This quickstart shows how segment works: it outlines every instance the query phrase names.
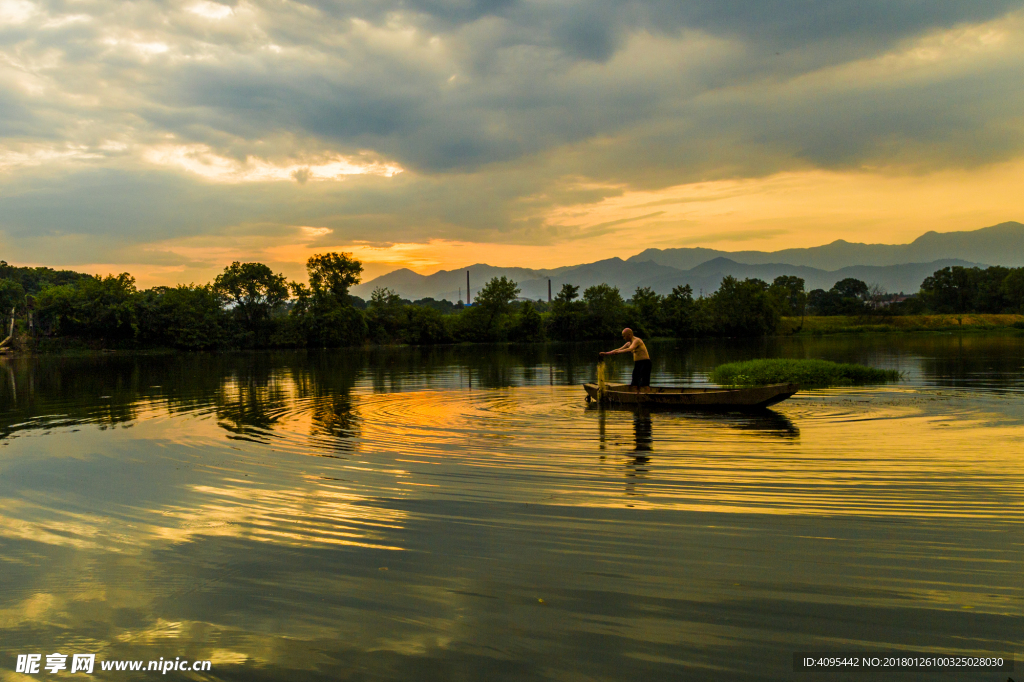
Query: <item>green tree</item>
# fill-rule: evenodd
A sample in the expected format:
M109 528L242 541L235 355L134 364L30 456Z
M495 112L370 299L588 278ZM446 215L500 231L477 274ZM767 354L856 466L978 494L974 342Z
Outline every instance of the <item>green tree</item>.
M26 298L24 288L19 282L9 279L0 279L0 318L10 316L13 308L16 310L24 307Z
M687 284L674 287L672 291L665 299L663 303L665 324L675 337L691 337L697 335L700 331L697 318L697 305L693 297L691 285Z
M316 254L308 258L307 265L310 287L313 297L319 299L332 298L341 304L347 302L349 288L359 283L363 269L361 262L353 258L351 253L342 253L330 252L323 254Z
M579 286L566 283L562 285L562 286L559 292L554 298L553 303L559 303L568 304L579 298Z
M551 338L564 341L573 341L581 338L584 317L586 310L586 303L578 300L580 287L566 283L554 298L551 305L551 311L547 324L547 333Z
M638 335L649 335L661 333L664 327L663 320L663 297L656 293L649 287L637 287L630 302L629 309L630 324Z
M584 297L589 313L599 315L615 315L620 314L624 306L624 302L618 289L604 283L587 288L584 293Z
M290 288L295 301L289 316L289 324L294 330L291 335L305 336L306 344L315 347L334 347L363 344L369 332L366 315L355 305L362 300L348 294L350 287L360 282L362 264L349 253L330 252L311 256L307 261L308 287L299 283L291 283Z
M808 292L806 308L811 315L825 316L840 315L842 308L842 302L839 296L833 291L827 291L823 289L816 289Z
M930 310L940 313L965 313L970 311L973 303L975 284L975 269L954 266L944 268L937 271L923 281L920 294Z
M730 275L722 279L719 289L709 298L715 333L728 336L757 336L775 333L780 317L779 313L768 294L768 284L758 279L748 279L740 281Z
M858 315L867 311L866 303L870 296L870 289L867 284L854 278L846 278L839 281L828 291L817 289L810 292L807 296L806 306L808 311L816 315Z
M531 302L527 301L521 304L518 315L516 316L511 333L512 340L523 342L529 342L542 341L544 338L544 323L540 314Z
M831 288L843 298L857 298L863 300L869 295L869 286L864 282L854 278L846 278L835 283Z
M35 308L38 313L41 328L50 334L111 342L125 343L134 340L139 331L137 304L138 294L133 277L127 273L102 277L87 277L72 284L45 287L35 298Z
M516 282L504 276L490 279L476 296L475 304L488 312L489 324L493 325L510 312L512 304L521 291Z
M379 343L386 343L400 340L403 327L406 321L405 307L402 299L395 291L389 288L377 287L373 291L369 302L367 316L370 336Z
M403 333L403 340L408 343L428 345L433 344L450 343L453 339L449 323L450 315L446 315L434 307L419 305L404 305L406 321Z
M1018 312L1024 312L1024 268L1017 268L1010 271L1003 280L1002 285L1002 293L1006 300L1009 309Z
M11 266L5 261L0 260L0 279L8 279L21 285L27 295L33 295L48 287L69 284L74 284L82 280L93 278L87 274L64 270L57 271L46 267L27 267Z
M499 325L492 324L491 314L484 308L475 304L466 307L456 315L452 321L452 329L457 341L462 342L490 342L502 340L502 330Z
M456 305L449 301L444 299L440 300L436 300L431 297L427 297L413 301L412 305L430 308L435 310L445 315L449 315L455 313L457 309Z
M308 344L318 347L329 348L361 345L367 340L369 333L366 318L363 312L351 305L334 304L329 306L318 307L315 314L311 318L307 331Z
M474 298L474 304L461 311L453 322L453 330L458 340L476 342L497 341L506 339L509 328L509 317L513 303L519 292L518 284L504 276L489 280Z
M246 331L251 336L250 340L260 345L269 330L269 321L273 312L288 298L288 287L284 276L273 272L267 265L260 263L242 263L235 261L214 280L213 291L232 304Z
M805 313L807 298L804 279L796 276L782 275L775 278L768 290L772 299L783 316L794 317L803 317Z
M937 271L923 281L921 288L921 296L930 310L941 313L1000 313L1016 307L1011 296L1007 297L1006 279L1013 273L1011 269L999 266L982 269L977 267L969 268L951 266Z
M293 281L288 284L288 288L291 295L292 305L290 312L292 316L303 316L309 314L312 303L312 292L309 287L302 283Z
M982 270L978 273L977 290L974 301L973 311L983 313L1004 313L1013 307L1005 294L1004 283L1006 278L1013 270L1000 266L993 266Z
M226 341L227 316L221 304L221 299L213 290L212 285L182 285L175 287L158 287L141 292L139 297L140 341L146 345L167 346L189 350L198 350L218 347Z
M617 337L626 323L625 315L626 311L624 302L618 289L602 283L585 289L583 296L587 310L584 322L584 336L589 339Z

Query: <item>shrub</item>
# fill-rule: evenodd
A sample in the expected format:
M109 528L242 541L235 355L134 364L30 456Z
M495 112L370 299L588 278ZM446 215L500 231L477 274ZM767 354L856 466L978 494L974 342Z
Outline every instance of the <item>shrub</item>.
M846 385L893 382L901 380L901 374L895 370L883 370L862 365L809 359L784 359L779 358L753 360L723 364L715 368L711 374L711 380L720 385L754 386L781 383L797 383L807 387L841 386Z

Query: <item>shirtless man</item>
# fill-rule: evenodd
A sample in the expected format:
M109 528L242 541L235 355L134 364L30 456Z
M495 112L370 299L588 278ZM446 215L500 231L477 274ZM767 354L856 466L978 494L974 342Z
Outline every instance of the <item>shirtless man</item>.
M627 328L621 332L626 344L616 350L599 353L602 357L610 355L632 352L634 361L634 367L630 387L636 387L637 392L640 392L642 387L650 387L650 381L652 365L649 354L642 339L635 337L631 329Z

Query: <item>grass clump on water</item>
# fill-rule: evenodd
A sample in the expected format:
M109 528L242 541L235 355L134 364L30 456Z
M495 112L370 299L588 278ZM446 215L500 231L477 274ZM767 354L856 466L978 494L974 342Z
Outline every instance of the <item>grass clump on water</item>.
M797 383L805 387L845 386L859 384L894 382L901 380L901 373L895 370L884 370L857 364L808 359L760 359L724 364L714 368L710 377L713 382L725 386L753 386L784 383Z

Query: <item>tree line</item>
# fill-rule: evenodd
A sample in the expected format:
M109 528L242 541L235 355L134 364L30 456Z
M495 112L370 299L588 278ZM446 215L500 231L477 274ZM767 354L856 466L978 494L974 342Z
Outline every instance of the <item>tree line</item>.
M409 301L388 288L377 288L367 301L351 294L350 288L361 281L362 264L347 253L314 254L307 262L307 282L291 282L265 264L233 262L209 284L138 289L131 274L96 276L47 268L14 267L0 260L0 311L10 323L16 344L44 349L79 346L128 348L163 347L184 349L337 347L378 343L436 344L470 342L614 339L626 325L642 336L709 337L748 337L775 334L783 317L802 318L807 315L893 315L925 313L1024 312L1024 268L943 268L926 279L915 296L890 295L857 279L843 279L830 289L806 292L803 278L782 275L771 282L725 277L714 294L695 297L689 284L677 286L667 296L639 286L627 301L618 289L603 283L585 289L566 283L551 302L521 300L519 284L505 277L491 279L478 293L472 306L431 299Z

